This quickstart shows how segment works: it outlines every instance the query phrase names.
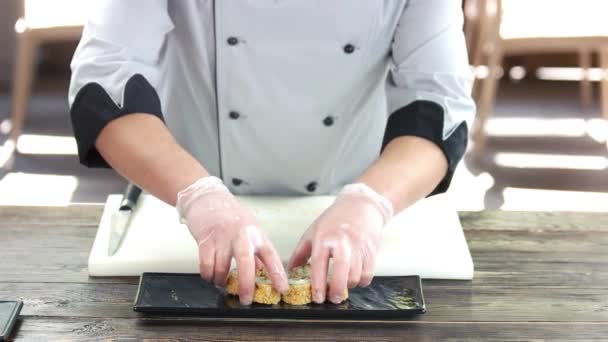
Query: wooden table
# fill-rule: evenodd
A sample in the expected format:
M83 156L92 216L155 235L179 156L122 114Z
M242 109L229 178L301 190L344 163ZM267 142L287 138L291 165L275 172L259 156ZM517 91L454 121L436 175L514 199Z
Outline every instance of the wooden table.
M514 340L541 339L570 341L575 340L608 339L608 215L573 213L471 212L460 213L476 267L475 281L424 281L423 285L429 312L407 322L370 323L265 321L261 322L217 321L192 318L168 318L146 319L133 312L132 304L137 288L137 278L89 278L87 274L87 259L102 211L102 205L53 208L19 207L0 207L0 299L23 299L22 320L17 325L16 339L31 340L152 338L239 341L296 340L315 341L332 341L373 339L377 341L406 339L432 341L443 339Z

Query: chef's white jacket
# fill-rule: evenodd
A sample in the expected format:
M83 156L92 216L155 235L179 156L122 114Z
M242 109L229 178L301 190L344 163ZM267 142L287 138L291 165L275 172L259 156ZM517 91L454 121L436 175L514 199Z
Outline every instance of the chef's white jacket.
M95 2L71 65L72 76L69 94L72 121L82 164L94 167L108 167L93 144L102 128L113 119L133 113L147 113L162 118L180 144L196 158L213 174L221 177L234 193L291 195L330 193L353 181L367 169L392 139L407 135L423 137L439 145L449 161L449 172L434 193L446 191L456 166L465 151L467 135L475 110L470 94L472 80L462 30L461 0L104 0Z

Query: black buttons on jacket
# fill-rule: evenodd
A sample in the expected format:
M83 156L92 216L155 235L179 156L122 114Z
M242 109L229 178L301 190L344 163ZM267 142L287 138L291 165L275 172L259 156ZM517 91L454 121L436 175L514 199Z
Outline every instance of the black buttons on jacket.
M306 186L306 190L309 192L315 192L317 188L318 184L318 183L313 181Z
M229 118L235 120L239 118L240 117L240 113L235 111L231 111L229 114Z
M326 116L328 117L324 118L323 123L326 126L332 126L334 123L335 122L334 117L330 116Z
M239 42L238 38L234 37L230 37L227 39L227 43L232 46L237 45Z
M343 47L344 52L347 54L352 54L355 50L355 46L349 43Z
M238 178L232 178L232 184L235 186L240 186L243 182L244 181Z

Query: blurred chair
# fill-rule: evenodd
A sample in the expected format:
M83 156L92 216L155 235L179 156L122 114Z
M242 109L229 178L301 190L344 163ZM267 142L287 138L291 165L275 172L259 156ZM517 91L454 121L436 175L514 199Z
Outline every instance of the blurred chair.
M600 68L602 71L602 78L600 82L600 98L603 118L608 119L608 45L604 45L600 51ZM608 140L607 143L608 146Z
M17 34L17 47L15 61L12 92L11 127L10 138L15 145L21 133L26 118L27 106L31 91L36 68L37 51L43 43L61 41L78 41L82 33L82 29L85 19L85 10L89 1L77 0L22 0L21 15L15 25L15 30Z
M480 12L482 9L482 2L485 0L464 0L464 34L466 39L467 49L469 53L470 63L475 66L474 59L476 46L478 41L477 37L479 29L480 17Z
M579 54L581 68L585 71L581 86L581 102L584 106L592 103L592 89L587 73L591 65L591 54L600 51L608 46L608 26L605 22L605 15L608 11L608 0L578 0L574 6L571 1L549 0L474 0L477 4L478 18L476 44L473 50L473 66L487 65L487 76L476 80L475 91L478 107L478 113L473 133L476 153L480 153L485 146L485 125L493 107L499 80L501 76L503 58L508 55L521 55L529 53L574 52ZM608 86L604 80L601 93L602 117L608 119ZM602 68L608 68L605 61Z

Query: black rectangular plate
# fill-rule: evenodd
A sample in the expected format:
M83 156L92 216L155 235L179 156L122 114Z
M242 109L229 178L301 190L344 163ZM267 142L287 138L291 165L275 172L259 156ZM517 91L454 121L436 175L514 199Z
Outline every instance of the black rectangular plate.
M349 299L341 304L311 304L298 306L281 303L275 305L253 304L249 306L241 306L237 297L227 294L224 289L219 289L203 280L199 274L153 273L145 273L141 276L133 310L146 314L167 315L192 315L219 318L227 317L240 318L315 319L345 319L366 320L389 319L406 319L426 311L421 284L420 276L375 277L371 285L365 288L349 289Z
M17 320L18 316L23 304L21 301L0 301L0 341L4 341L8 339L11 334L14 325Z

